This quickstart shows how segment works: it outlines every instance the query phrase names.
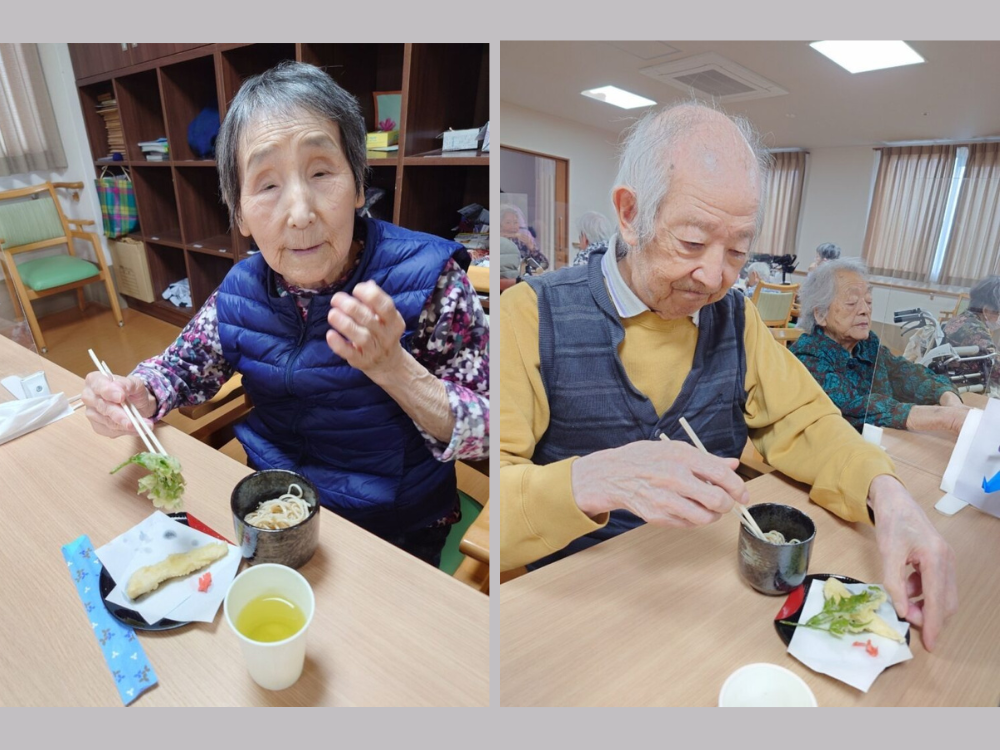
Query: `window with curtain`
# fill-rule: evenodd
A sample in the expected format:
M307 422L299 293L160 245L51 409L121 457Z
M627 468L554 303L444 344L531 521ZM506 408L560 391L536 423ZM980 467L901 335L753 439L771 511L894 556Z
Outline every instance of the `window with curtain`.
M55 119L36 44L0 43L0 176L46 170L64 169L67 165Z
M987 275L1000 273L1000 143L970 144L963 174L960 179L952 229L947 243L941 268L940 281L945 284L971 286Z
M774 163L765 200L765 212L760 234L756 242L754 253L778 256L795 253L797 231L802 198L807 152L806 151L772 153Z
M885 148L881 152L862 256L874 274L910 280L930 281L942 240L942 233L952 225L949 207L953 202L953 180L956 170L957 147L952 144Z

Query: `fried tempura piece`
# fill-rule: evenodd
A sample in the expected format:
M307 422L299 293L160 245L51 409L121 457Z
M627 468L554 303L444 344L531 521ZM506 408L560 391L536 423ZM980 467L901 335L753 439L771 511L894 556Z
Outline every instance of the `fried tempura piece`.
M126 589L127 596L133 600L156 589L163 582L173 578L185 576L206 566L228 554L228 545L222 542L213 542L184 553L172 554L162 561L153 565L143 567L135 571L129 579Z
M871 600L859 606L853 611L845 613L848 620L847 630L852 633L870 632L900 642L904 642L904 637L886 623L875 611L887 600L887 595L880 590L872 596ZM824 585L823 591L825 599L832 600L837 606L844 599L854 596L841 581L833 578L828 578Z

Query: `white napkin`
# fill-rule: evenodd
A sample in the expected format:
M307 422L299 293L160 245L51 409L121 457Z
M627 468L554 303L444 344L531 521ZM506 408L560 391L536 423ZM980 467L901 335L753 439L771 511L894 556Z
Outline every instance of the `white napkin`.
M881 672L890 666L914 658L906 642L898 643L890 639L867 632L856 634L846 634L839 638L829 633L805 627L796 627L788 648L790 654L814 671L831 676L866 693ZM823 590L824 580L813 580L810 585L799 622L805 622L822 610L824 602ZM910 623L899 621L891 601L887 599L876 612L891 627L905 637ZM866 642L870 640L878 649L878 655L874 657L868 654L866 648L853 646L854 642ZM853 595L863 592L869 584L844 584Z
M72 414L73 412L64 393L12 401L0 404L0 445Z
M117 584L106 600L138 612L147 623L153 624L165 617L173 620L211 622L215 617L242 560L241 549L230 544L227 556L190 575L165 582L154 591L134 601L127 597L124 590L129 578L138 568L157 563L171 554L188 551L196 547L219 541L212 537L178 522L157 511L142 522L97 550L96 554ZM198 580L206 573L212 573L212 583L207 592L198 592Z

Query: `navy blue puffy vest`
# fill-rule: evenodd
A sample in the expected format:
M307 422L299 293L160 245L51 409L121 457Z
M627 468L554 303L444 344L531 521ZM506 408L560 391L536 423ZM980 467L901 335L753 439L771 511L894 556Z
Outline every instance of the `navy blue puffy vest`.
M690 443L678 420L684 416L712 455L739 458L749 436L744 418L746 361L744 342L745 313L743 296L731 290L723 299L700 310L697 344L691 370L672 406L660 418L651 401L630 383L617 351L626 333L607 291L601 267L604 251L590 254L589 264L528 279L538 298L540 363L551 415L548 429L536 447L531 461L542 465L642 440L658 440L661 434ZM631 512L614 510L606 527L574 541L564 549L529 566L540 567L641 525L643 521ZM663 362L664 370L673 366L672 362Z
M235 431L253 468L284 468L303 474L317 486L324 506L379 536L393 536L423 528L447 514L455 505L457 493L454 464L436 461L412 421L387 393L333 352L325 342L330 295L313 297L305 321L292 296L277 296L273 273L260 253L238 263L224 279L217 300L220 337L225 358L243 377L243 384L255 407ZM407 347L421 313L449 259L462 251L461 246L437 237L407 230L373 219L364 219L366 244L360 265L343 290L349 294L360 281L373 280L391 297L407 325L402 344Z

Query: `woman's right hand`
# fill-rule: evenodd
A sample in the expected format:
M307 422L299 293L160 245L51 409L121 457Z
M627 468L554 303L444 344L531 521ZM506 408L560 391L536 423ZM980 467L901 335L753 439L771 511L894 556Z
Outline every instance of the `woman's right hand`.
M138 434L127 415L123 406L127 401L134 405L140 414L147 419L147 424L153 424L148 420L156 411L156 401L141 379L135 376L115 376L111 378L98 372L92 372L87 375L81 397L86 407L86 414L94 430L99 434L111 437Z
M960 433L970 410L967 406L927 406L915 405L911 409L906 422L906 429L912 431L946 431L956 435Z

